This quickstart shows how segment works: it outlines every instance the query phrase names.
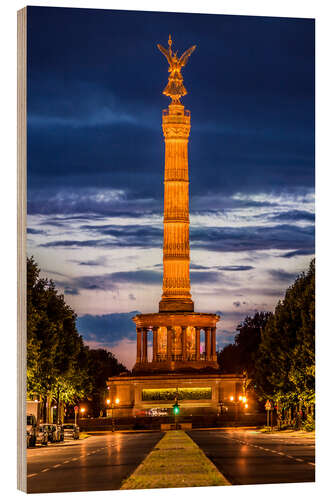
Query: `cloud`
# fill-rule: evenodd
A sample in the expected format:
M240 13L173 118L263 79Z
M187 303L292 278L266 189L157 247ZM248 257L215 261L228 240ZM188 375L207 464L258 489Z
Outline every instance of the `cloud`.
M234 252L275 249L289 249L297 247L300 249L313 249L314 245L314 226L302 227L283 224L278 226L224 227L212 227L192 228L191 233L191 244L192 248L204 248L208 250L222 252Z
M27 234L38 235L44 235L48 233L44 230L41 230L28 227L27 230Z
M297 256L309 255L313 255L314 253L314 248L312 249L301 249L288 252L281 255L281 257L286 258L291 258Z
M67 295L79 295L79 290L77 288L73 288L66 286L64 288L64 294Z
M213 266L209 267L192 263L190 265L190 269L197 270L203 270L214 269L222 271L245 271L250 270L255 268L252 266L235 265L225 266Z
M217 266L217 269L224 271L245 271L254 269L254 267L252 266L248 266L234 265L232 266Z
M112 347L116 343L125 338L132 340L136 340L136 328L132 319L135 315L140 313L138 310L125 313L115 313L100 315L93 315L87 314L78 317L76 322L79 333L82 335L85 341L96 341L106 343Z
M311 212L302 210L290 210L292 211L283 212L278 214L270 215L269 218L270 220L280 222L292 222L303 221L307 222L314 223L315 219L315 214Z
M191 249L202 249L217 252L238 252L275 249L313 251L314 247L314 226L301 227L294 225L283 224L274 226L213 227L197 226L190 228ZM40 243L39 247L48 248L84 248L88 247L97 248L160 248L163 240L163 228L146 225L115 225L93 226L85 225L81 227L82 235L86 232L99 234L103 237L96 239L69 239L56 240ZM216 268L225 271L243 271L250 270L251 266L224 266ZM194 264L191 268L195 270L203 269Z
M281 269L274 269L269 271L269 273L273 279L282 282L290 282L294 281L298 273L294 272L288 272Z
M157 285L162 286L162 271L158 270L142 269L144 270L122 271L97 275L89 275L70 278L66 281L56 280L58 286L64 286L67 294L78 294L80 290L116 291L121 284L128 284ZM208 284L225 281L222 274L215 271L191 271L191 284ZM131 294L130 300L135 300L134 294Z
M75 260L71 262L73 262L81 266L95 267L96 266L105 266L106 264L107 258L105 257L100 257L92 260L83 261L79 261Z
M191 262L190 265L190 269L195 270L206 270L210 269L210 267L196 264Z

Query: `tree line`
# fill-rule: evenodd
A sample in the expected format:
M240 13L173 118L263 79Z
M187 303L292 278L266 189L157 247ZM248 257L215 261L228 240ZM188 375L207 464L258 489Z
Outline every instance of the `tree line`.
M246 317L244 321L238 325L234 343L228 345L218 353L218 360L222 371L226 373L244 373L249 381L249 389L254 390L260 401L270 400L274 405L278 426L293 426L298 428L302 426L310 431L314 427L315 383L315 260L313 259L306 273L300 274L292 285L287 289L283 300L279 301L273 313L267 312L256 312L253 317Z
M118 361L112 353L104 349L90 349L83 341L76 328L76 315L72 308L66 303L63 295L58 292L53 281L40 277L40 270L33 257L27 259L27 397L34 400L37 396L42 403L45 421L47 417L47 405L54 404L56 408L56 420L60 419L59 410L61 405L71 407L83 400L89 400L94 416L98 416L101 408L104 404L104 400L107 378L127 371L125 367Z

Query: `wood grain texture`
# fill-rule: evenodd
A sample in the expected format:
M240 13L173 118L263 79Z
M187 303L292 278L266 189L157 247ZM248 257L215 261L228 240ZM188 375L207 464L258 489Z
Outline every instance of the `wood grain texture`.
M23 8L17 12L17 485L18 489L27 492L26 434L26 224L27 182L27 8Z

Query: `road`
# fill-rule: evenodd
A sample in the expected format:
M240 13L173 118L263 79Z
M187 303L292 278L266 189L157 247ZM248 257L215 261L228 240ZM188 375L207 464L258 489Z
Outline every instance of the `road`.
M159 432L133 433L115 433L107 432L102 434L92 435L84 440L74 441L27 449L27 460L28 464L27 471L27 492L32 493L90 491L119 489L123 480L129 476L142 461L163 435Z
M315 481L315 445L314 440L309 438L267 434L263 434L253 430L195 430L188 433L221 472L232 484L239 485L283 483L311 482Z

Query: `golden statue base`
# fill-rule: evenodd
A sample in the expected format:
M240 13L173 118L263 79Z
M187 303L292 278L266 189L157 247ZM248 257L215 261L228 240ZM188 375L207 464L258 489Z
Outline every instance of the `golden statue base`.
M194 302L190 299L180 299L162 298L162 299L159 303L159 312L194 312Z

